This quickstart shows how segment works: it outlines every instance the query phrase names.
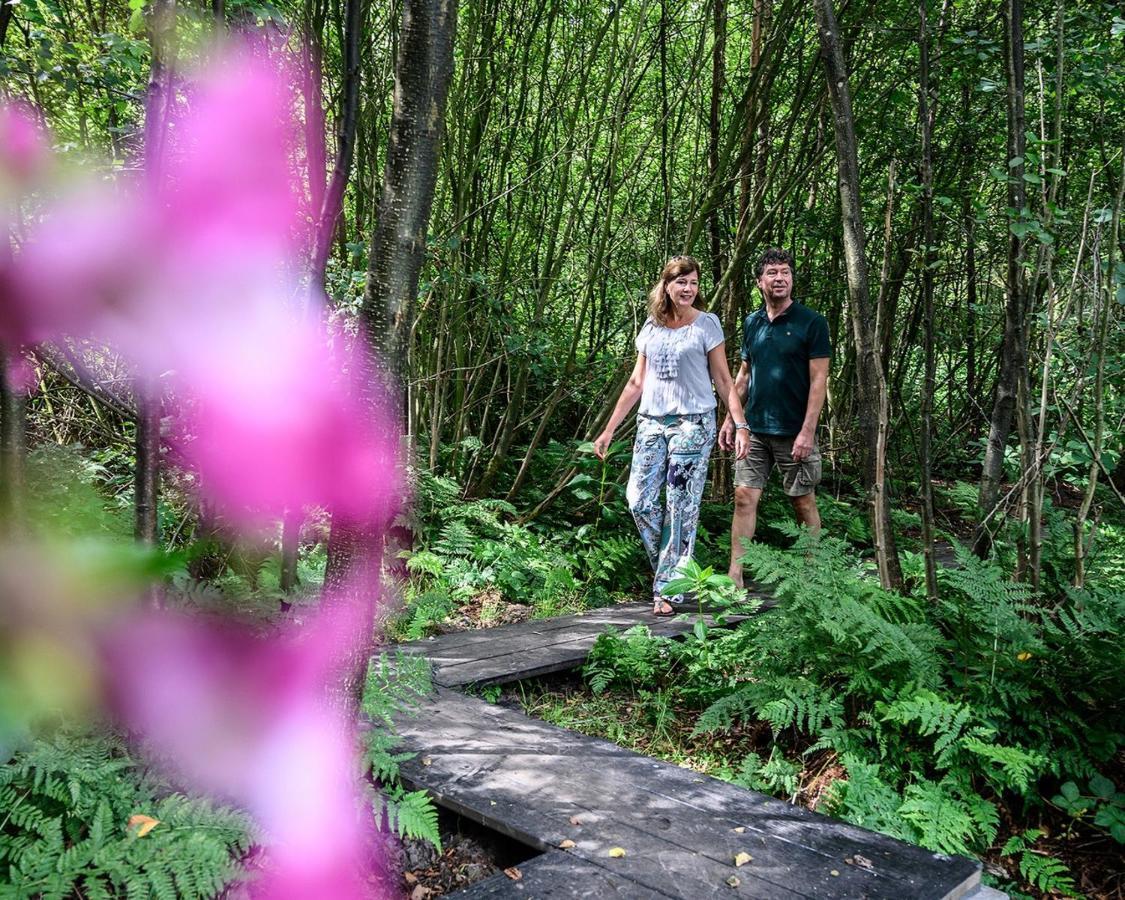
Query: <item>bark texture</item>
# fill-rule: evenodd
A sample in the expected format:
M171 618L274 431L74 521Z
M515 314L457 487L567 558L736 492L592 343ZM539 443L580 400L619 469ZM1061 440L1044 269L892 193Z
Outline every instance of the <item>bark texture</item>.
M1006 282L1007 298L996 388L979 489L980 521L974 539L973 551L983 558L991 549L994 520L1002 516L997 507L1003 472L1003 462L1018 399L1021 395L1020 380L1027 378L1026 366L1025 321L1027 313L1027 284L1024 270L1025 238L1015 230L1009 228ZM1022 0L1004 0L1005 41L1004 49L1007 77L1007 106L1008 206L1018 214L1027 204L1024 177L1025 135L1023 17Z
M886 481L886 443L889 426L888 396L875 333L875 323L870 296L860 198L857 145L847 72L835 17L830 0L815 0L814 4L834 123L838 162L838 179L843 225L843 245L847 274L849 303L855 349L859 424L863 442L863 466L865 487L880 580L884 587L896 588L902 585L902 576L891 522Z

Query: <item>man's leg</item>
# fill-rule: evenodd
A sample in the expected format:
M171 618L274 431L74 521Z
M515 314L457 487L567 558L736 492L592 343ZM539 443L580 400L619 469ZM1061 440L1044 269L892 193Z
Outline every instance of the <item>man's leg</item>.
M743 541L752 541L756 528L757 510L762 492L761 488L736 486L734 512L732 520L730 565L728 573L737 586L744 587L743 572L741 559L744 551Z
M813 536L820 533L821 523L814 491L803 495L790 498L798 523L805 526Z
M743 540L750 541L754 537L759 501L774 464L774 458L767 439L763 436L751 433L748 453L745 459L735 461L735 506L732 520L730 566L728 574L738 587L744 586L741 558L744 552Z
M794 460L791 454L792 438L779 438L774 448L775 456L782 478L784 489L793 507L798 523L805 526L813 534L819 534L821 523L814 490L821 480L822 464L820 452L815 443L809 456L800 461Z

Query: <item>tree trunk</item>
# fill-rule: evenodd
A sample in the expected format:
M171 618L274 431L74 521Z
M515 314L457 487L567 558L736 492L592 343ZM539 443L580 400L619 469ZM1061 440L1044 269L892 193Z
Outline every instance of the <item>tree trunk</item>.
M137 413L135 424L134 531L137 541L148 546L156 546L159 540L158 521L158 501L160 477L160 429L162 408L159 384L148 379L138 379L135 385L135 401ZM176 20L176 0L155 0L149 10L147 24L152 50L152 61L146 101L144 137L146 177L154 184L162 178L161 163L169 109L174 97L171 78ZM154 592L148 599L155 604L157 598Z
M342 107L337 139L337 150L332 174L319 211L311 269L312 284L318 288L323 286L327 262L342 207L355 148L359 104L360 74L360 47L363 25L363 0L347 0L345 11L344 40L344 74ZM323 134L314 137L322 143Z
M921 399L920 474L923 548L927 597L933 602L938 599L934 541L935 528L932 477L933 408L935 388L934 303L934 248L936 244L933 213L932 104L930 95L929 38L925 0L919 0L919 33L919 120L921 135L922 237L923 244L921 284L924 343L924 380Z
M0 347L0 534L18 531L22 519L25 476L26 442L26 399L24 393L10 382L9 374L10 356Z
M1026 279L1023 267L1025 241L1018 221L1013 219L1009 227L1006 283L1007 297L995 395L979 488L979 507L981 519L974 537L973 551L983 559L991 550L993 529L990 524L992 516L1004 514L996 508L1003 474L1003 461L1017 401L1020 395L1019 381L1026 378L1025 320L1026 316ZM1008 204L1017 218L1027 203L1023 177L1025 144L1023 18L1022 0L1005 0L1004 10L1005 30L1004 48L1007 77L1007 128Z
M394 106L376 228L372 236L367 279L361 311L362 336L371 377L382 376L383 382L370 384L371 404L387 404L404 422L409 399L406 391L407 349L418 282L425 256L427 230L436 181L445 105L452 74L457 5L453 0L404 0L396 66ZM347 585L369 598L377 592L383 547L373 529L343 519L337 514L334 518L329 547L325 587L338 590ZM353 677L359 678L363 657L353 660Z
M846 69L831 0L813 0L834 121L838 161L838 176L850 309L856 353L857 387L860 431L864 442L864 479L880 581L885 588L899 588L903 581L891 522L886 480L886 443L889 426L888 395L875 337L870 297L860 199L857 144Z

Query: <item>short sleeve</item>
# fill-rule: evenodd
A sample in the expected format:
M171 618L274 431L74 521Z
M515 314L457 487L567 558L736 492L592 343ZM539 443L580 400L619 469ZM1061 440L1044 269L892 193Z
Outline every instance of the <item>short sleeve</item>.
M646 350L652 330L652 325L651 320L646 320L635 340L635 346L638 354L647 355Z
M815 314L813 321L810 325L808 335L809 359L832 357L827 321L821 314Z
M709 352L719 345L723 344L725 340L720 321L716 315L711 313L704 313L702 320L703 332L706 352Z
M743 324L741 350L741 359L748 362L751 358L751 333L750 324L751 318L748 316Z

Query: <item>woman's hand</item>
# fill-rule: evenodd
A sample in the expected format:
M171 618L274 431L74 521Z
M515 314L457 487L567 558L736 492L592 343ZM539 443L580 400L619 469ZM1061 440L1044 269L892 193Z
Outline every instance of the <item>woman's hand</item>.
M748 454L750 446L750 432L745 429L737 429L734 442L735 448L735 459L742 460L746 458Z
M718 443L721 450L728 452L735 448L736 442L735 437L736 433L733 421L728 413L721 426L718 437Z
M601 460L605 460L614 433L608 429L600 434L593 442L595 455Z

